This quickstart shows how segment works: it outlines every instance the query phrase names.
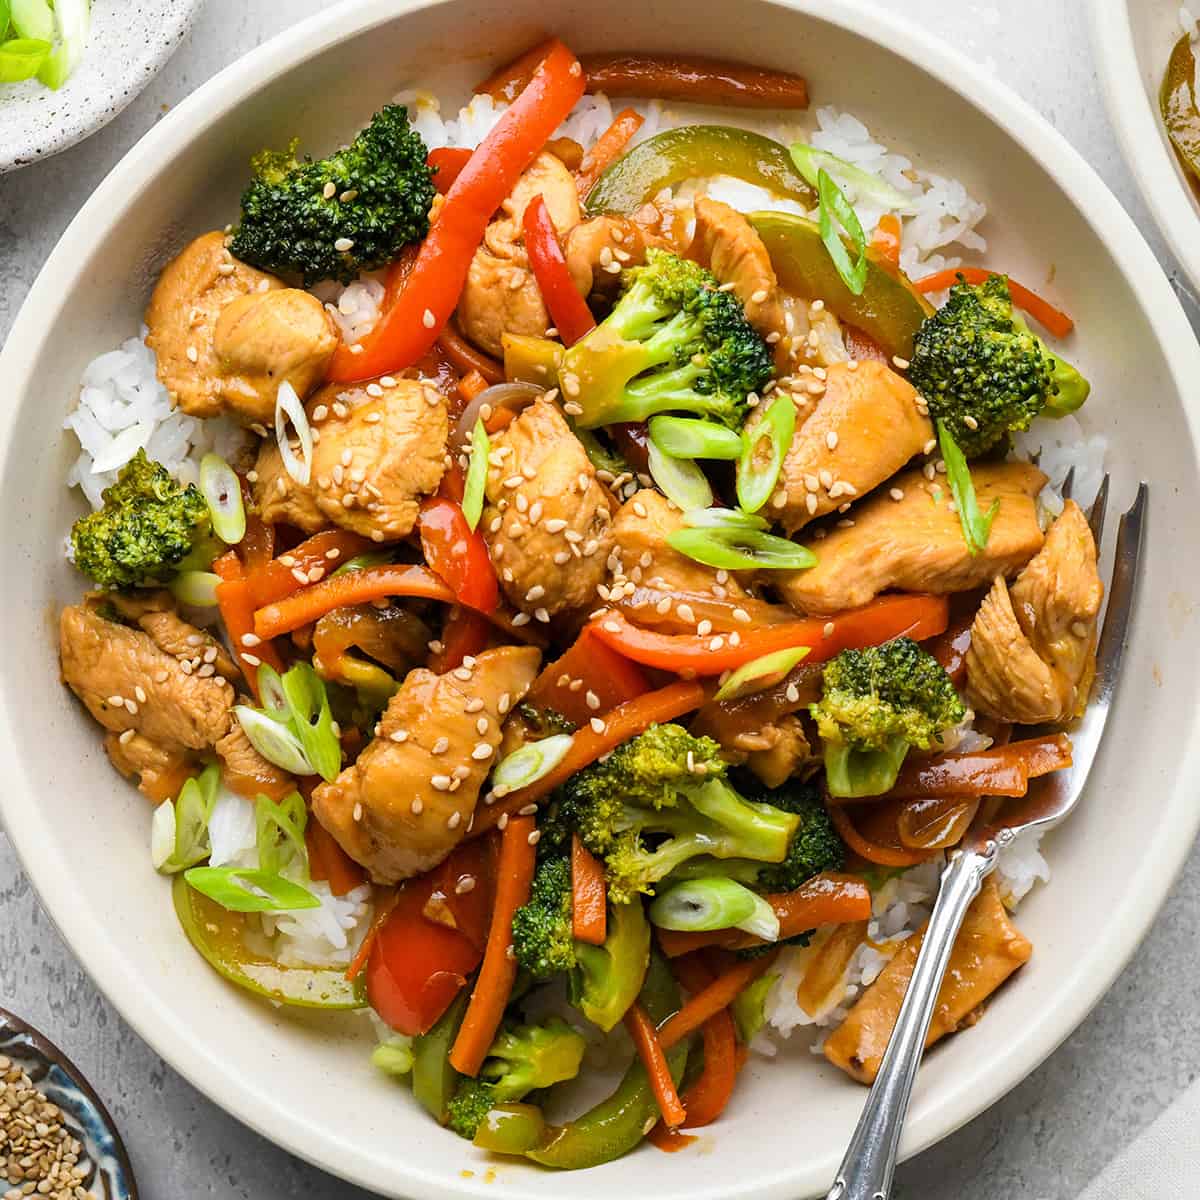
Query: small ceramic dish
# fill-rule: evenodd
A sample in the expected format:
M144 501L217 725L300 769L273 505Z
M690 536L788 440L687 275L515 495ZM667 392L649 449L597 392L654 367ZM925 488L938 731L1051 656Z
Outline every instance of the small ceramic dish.
M91 135L119 114L162 68L188 32L204 0L93 0L91 29L83 59L62 89L54 92L34 80L0 86L0 174L54 155Z
M138 1192L128 1155L111 1116L102 1101L78 1069L57 1046L32 1027L4 1009L0 1009L0 1057L23 1069L37 1089L62 1112L65 1126L84 1149L78 1162L88 1168L88 1173L79 1183L100 1200L137 1200ZM8 1190L4 1178L0 1174L0 1189Z

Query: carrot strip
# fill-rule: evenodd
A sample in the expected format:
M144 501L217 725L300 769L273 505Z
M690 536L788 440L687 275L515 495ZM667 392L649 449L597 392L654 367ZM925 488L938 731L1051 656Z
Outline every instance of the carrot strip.
M474 1077L478 1072L494 1039L510 997L517 970L516 960L509 953L512 943L512 920L516 910L528 901L536 862L535 820L529 816L511 819L504 830L500 851L493 914L483 960L461 1027L449 1057L450 1064L462 1074Z
M253 632L260 638L272 638L309 624L334 609L393 596L415 596L447 602L454 602L455 594L430 571L422 566L385 564L328 578L304 588L282 601L259 608L253 615Z
M334 529L319 532L278 558L271 559L255 569L247 569L246 576L255 609L282 600L307 585L301 580L314 571L320 572L313 581L325 574L330 574L346 561L375 547L371 541L349 531Z
M572 745L558 766L539 779L491 804L478 807L470 833L473 837L498 826L526 805L539 801L577 772L652 725L669 721L699 707L707 695L705 687L697 681L681 681L619 705L603 719L603 730L599 732L589 725L578 729L572 736Z
M960 754L947 754L908 762L902 768L894 786L886 795L886 799L923 799L950 796L975 797L987 795L1022 796L1028 790L1028 780L1072 765L1072 747L1069 738L1062 733L1024 740L1000 747Z
M573 834L571 859L572 873L572 903L573 935L576 940L598 946L604 943L607 931L607 899L604 872L600 863L584 845L577 834Z
M357 952L346 970L345 977L347 981L354 981L365 967L380 930L386 922L396 905L400 892L398 888L392 886L376 897L376 911L371 924Z
M1010 293L1014 302L1037 320L1054 336L1060 338L1066 337L1074 328L1074 321L1070 316L1012 278L1007 276ZM993 275L1004 273L977 267L956 267L936 272L914 282L916 289L925 294L945 290L952 287L960 274L967 283L978 285Z
M615 117L612 123L586 154L576 175L576 186L579 197L583 201L603 172L624 152L626 146L644 123L644 118L631 108L626 108Z
M900 266L901 234L901 219L894 213L886 213L881 216L871 239L871 246L878 254L882 262L894 273L898 271Z
M765 69L734 61L695 56L612 53L594 53L580 56L580 62L587 78L587 90L592 93L602 93L609 97L634 97L751 108L786 109L806 109L810 103L805 78L789 72Z
M776 955L772 952L756 958L737 962L715 978L713 982L686 1002L681 1009L664 1023L659 1031L659 1040L664 1050L669 1049L698 1029L715 1014L726 1008L745 988L762 974L773 962Z
M504 367L494 359L474 347L460 334L452 321L444 326L437 338L437 343L454 369L464 375L475 370L490 384L505 382Z
M802 1008L809 1013L818 1013L824 1006L825 1000L842 977L851 958L868 935L868 921L846 923L833 930L830 936L814 954L797 989L797 998Z
M309 858L311 879L328 882L332 893L336 896L343 896L366 881L366 875L362 866L353 860L320 822L310 816L305 829L305 840Z
M641 1005L635 1002L625 1014L624 1023L637 1049L656 1099L664 1123L671 1129L678 1128L686 1118L686 1113L678 1095L666 1058L665 1047L657 1030Z
M547 39L498 69L475 86L475 94L487 94L498 100L511 102L529 82L554 45L554 39Z
M711 1124L721 1115L731 1098L738 1071L735 1027L730 1011L726 1008L716 1013L701 1026L704 1051L704 1065L702 1073L684 1092L682 1101L687 1114L682 1128L692 1129Z
M285 669L282 659L269 639L276 635L257 633L255 626L255 608L248 581L243 578L222 578L216 589L218 609L241 670L253 695L258 698L257 676L259 664L266 663L277 671ZM258 638L249 648L245 642L245 637Z
M849 848L868 862L889 867L910 867L923 862L939 852L935 849L919 851L885 845L864 837L858 830L845 806L829 804L828 808L832 822L839 835Z
M458 381L457 389L466 405L490 386L480 371L473 368Z

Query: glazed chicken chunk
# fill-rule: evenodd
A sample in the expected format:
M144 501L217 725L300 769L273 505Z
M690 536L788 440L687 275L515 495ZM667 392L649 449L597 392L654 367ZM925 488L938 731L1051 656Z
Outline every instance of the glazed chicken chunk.
M806 416L808 394L801 395L796 430L768 510L789 535L885 482L924 449L932 449L933 429L929 418L921 411L920 398L907 380L877 361L861 361L853 370L845 363L828 367L824 394ZM760 405L750 421L766 409Z
M237 675L235 666L217 641L176 616L168 593L153 593L146 597L95 596L63 609L60 620L60 653L63 679L110 735L106 747L115 766L125 774L140 773L143 790L157 797L156 781L176 773L199 753L215 745L228 731L235 692L229 680Z
M887 589L941 594L969 590L990 584L996 576L1011 574L1023 567L1041 548L1043 540L1034 500L1047 478L1029 463L980 463L971 468L980 509L986 513L994 501L1000 501L986 547L975 556L969 553L944 475L929 481L919 469L900 475L850 511L848 526L833 528L825 539L814 544L819 563L806 571L781 573L775 582L786 601L799 612L824 615L863 605Z
M191 416L211 417L226 413L246 425L272 422L279 385L288 381L303 399L322 378L339 340L336 327L317 299L231 257L225 245L225 234L215 230L194 240L162 271L146 311L147 343L157 356L159 378L177 404Z
M559 157L544 150L523 174L485 233L483 243L475 252L457 311L458 322L465 336L485 352L501 358L503 333L543 336L551 322L525 250L522 222L526 208L538 194L543 196L552 222L561 237L580 222L580 208L574 179Z
M441 676L422 668L411 671L383 714L377 736L335 782L318 785L313 794L313 813L351 857L368 869L376 883L394 883L429 870L441 862L462 839L469 828L483 782L492 769L506 714L523 698L537 673L541 654L536 648L511 646L488 650Z
M626 217L603 215L577 224L566 236L564 250L568 270L577 289L585 299L595 295L611 301L620 290L622 269L643 264L648 240L643 231Z
M603 582L614 536L607 492L597 480L594 467L556 405L541 398L522 411L504 430L492 437L483 513L480 523L505 594L516 607L542 620L595 602L597 586Z
M1074 502L1070 500L1047 534L1044 545L1011 586L999 577L980 607L971 630L971 641L966 657L968 702L979 712L1003 721L1022 724L1057 723L1075 718L1084 708L1093 675L1097 622L1104 590L1097 569L1097 549L1085 516Z
M286 470L277 442L273 436L261 440L251 480L255 505L261 519L269 524L284 523L311 534L326 528L330 522L317 503L313 488L297 483Z

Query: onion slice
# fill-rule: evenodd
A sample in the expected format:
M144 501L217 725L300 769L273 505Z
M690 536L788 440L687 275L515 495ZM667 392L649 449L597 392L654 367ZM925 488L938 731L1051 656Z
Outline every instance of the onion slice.
M485 389L470 401L458 418L450 436L450 453L457 455L465 451L469 434L474 430L476 421L480 419L486 404L492 413L503 407L518 412L544 394L545 389L535 384L515 381L493 385Z
M312 432L304 409L291 383L284 382L278 387L275 411L275 435L285 470L294 481L302 487L310 484L313 452ZM289 421L300 441L301 457L297 458L287 435Z

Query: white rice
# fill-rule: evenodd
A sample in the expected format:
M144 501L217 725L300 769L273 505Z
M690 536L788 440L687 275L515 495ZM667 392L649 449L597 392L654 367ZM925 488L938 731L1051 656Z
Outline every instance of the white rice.
M1075 471L1071 495L1085 511L1095 498L1103 479L1108 440L1101 434L1087 435L1078 419L1073 414L1060 418L1041 417L1034 421L1029 430L1015 435L1013 439L1014 456L1020 459L1034 461L1048 477L1047 487L1039 497L1039 503L1053 516L1062 511L1061 491L1071 467Z

